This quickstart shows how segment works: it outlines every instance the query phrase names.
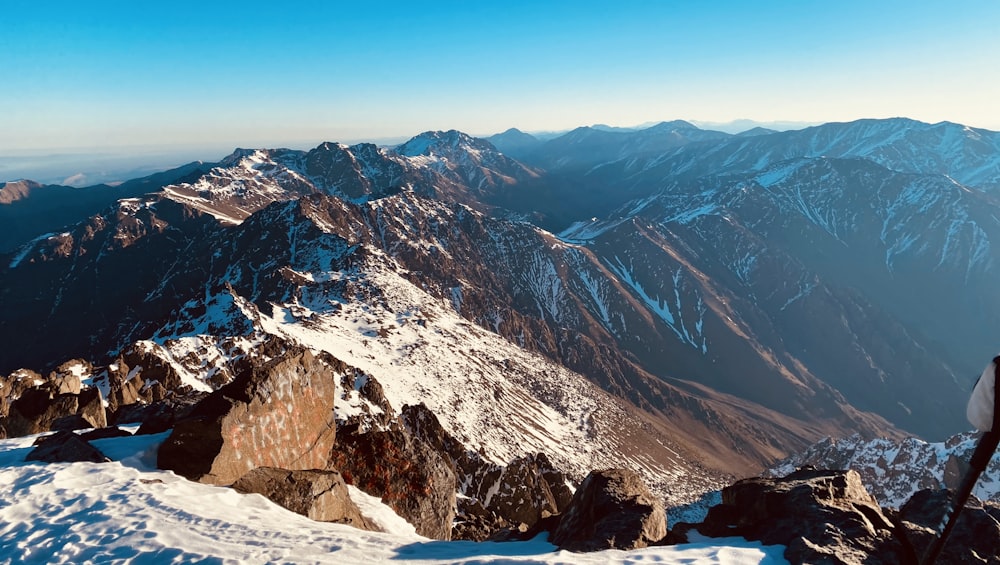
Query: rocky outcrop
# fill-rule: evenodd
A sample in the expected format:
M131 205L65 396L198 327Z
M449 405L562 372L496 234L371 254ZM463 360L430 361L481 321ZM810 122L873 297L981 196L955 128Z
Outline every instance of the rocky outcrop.
M378 527L364 517L358 507L351 499L342 476L337 471L305 470L294 471L267 467L261 467L250 471L233 484L233 488L242 493L258 493L287 509L317 521L332 522L347 524L357 528L372 531L380 531Z
M544 454L538 453L516 458L504 466L486 461L478 453L471 451L445 431L435 415L424 404L404 406L400 418L409 432L428 443L448 460L456 475L456 490L463 496L458 502L453 538L480 541L492 538L506 530L525 532L534 527L541 519L560 513L566 509L573 495L567 484L569 479L554 466Z
M769 545L786 545L785 557L792 563L868 563L871 556L883 554L899 555L902 548L894 537L894 526L862 484L858 473L851 471L823 471L809 468L799 470L783 478L756 478L742 480L722 490L722 504L712 507L703 523L696 528L703 534L714 537L740 536Z
M329 468L340 470L347 482L374 496L378 496L399 515L415 526L417 533L435 539L450 540L456 505L456 478L452 467L446 459L427 442L412 435L398 422L388 429L365 431L356 423L345 426L339 430L336 444L330 452Z
M66 362L57 367L50 375L48 380L54 385L57 394L79 394L82 388L81 375L85 373L89 373L93 368L85 360L75 359Z
M960 564L1000 563L1000 505L992 502L982 502L971 496L960 515L936 562ZM945 489L933 490L918 491L900 510L898 520L904 530L907 541L916 556L923 556L941 525L945 510L949 507L953 498L953 493Z
M265 466L294 470L320 469L326 467L327 459L335 440L336 429L333 408L337 376L325 358L334 359L326 355L316 356L304 348L291 347L267 363L252 366L238 375L232 382L199 402L189 417L176 423L172 433L159 449L158 466L204 483L230 485L254 468Z
M608 549L633 549L645 547L663 539L667 533L666 515L662 503L652 495L637 473L623 469L592 471L582 482L552 535L550 541L561 549L580 552Z
M102 396L99 389L95 388L85 388L77 396L78 402L77 415L86 425L82 427L93 428L103 428L107 426L107 415Z
M92 388L84 389L78 394L58 394L59 387L50 383L25 389L11 404L6 417L2 423L9 437L17 437L36 434L54 430L69 430L87 428L99 428L108 425L100 391Z
M24 457L26 461L37 461L49 463L76 462L93 462L97 463L111 461L105 455L86 441L70 431L61 431L53 435L41 438L36 447Z

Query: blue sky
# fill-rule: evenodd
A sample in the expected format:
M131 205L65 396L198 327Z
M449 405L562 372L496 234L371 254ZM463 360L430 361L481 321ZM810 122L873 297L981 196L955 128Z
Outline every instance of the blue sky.
M949 120L1000 131L1000 2L994 0L904 1L714 1L392 2L55 2L7 0L0 7L5 22L0 38L0 153L71 147L146 146L303 146L323 140L349 141L413 135L425 130L454 128L484 136L513 126L526 130L556 130L597 123L625 126L670 119L723 122L740 118L810 122L844 121L867 117L905 116L931 122Z

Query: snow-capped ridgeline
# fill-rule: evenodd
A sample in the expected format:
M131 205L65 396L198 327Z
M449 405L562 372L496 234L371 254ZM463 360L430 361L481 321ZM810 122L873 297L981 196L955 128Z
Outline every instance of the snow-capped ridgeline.
M762 171L775 164L789 159L826 157L866 159L897 172L906 173L946 175L965 185L991 191L1000 190L1000 133L947 122L932 124L901 118L891 119L866 119L845 123L830 123L803 129L749 137L732 137L710 145L690 144L642 160L629 168L637 175L653 173L663 178L674 176L696 177L711 174Z
M859 473L865 486L883 507L900 508L916 492L923 489L958 488L979 436L972 432L954 436L943 442L926 442L916 438L894 441L885 439L865 440L858 435L838 440L829 438L812 446L804 452L782 462L769 470L770 476L781 477L806 464L825 469L853 469ZM973 494L982 500L1000 501L1000 457L994 457L974 488Z

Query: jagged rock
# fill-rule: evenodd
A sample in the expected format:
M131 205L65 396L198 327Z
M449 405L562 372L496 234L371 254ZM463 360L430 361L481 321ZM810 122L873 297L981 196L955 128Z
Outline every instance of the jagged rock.
M584 479L550 539L558 548L573 551L594 551L606 549L633 549L645 547L662 539L667 533L666 516L662 502L654 498L647 487L636 473L623 469L611 469L592 472Z
M335 439L334 405L336 376L329 365L303 347L289 347L285 352L260 366L255 365L239 374L232 382L199 402L189 417L176 423L172 433L158 451L158 466L204 483L230 485L253 468L267 466L296 470L324 468Z
M76 416L78 407L78 396L69 394L53 397L51 388L46 386L29 388L23 392L20 397L11 404L5 424L9 437L17 437L41 433L52 430L54 423L63 418Z
M989 502L985 503L972 496L961 513L937 561L943 563L965 564L1000 563L1000 505ZM898 519L917 557L923 556L942 522L946 508L952 503L953 493L946 489L934 490L927 489L917 492L900 510Z
M103 428L107 426L107 415L102 396L99 389L93 387L84 389L78 394L78 405L77 414L90 428Z
M456 526L453 538L480 541L494 538L501 532L519 528L521 524L530 529L543 517L560 513L568 506L573 494L567 485L567 477L555 469L547 457L540 453L517 458L503 466L485 461L476 453L471 451L445 431L434 414L424 404L403 406L400 418L411 433L427 442L446 457L455 471L458 491L466 498L458 503Z
M565 485L551 485L544 475L557 476L546 456L542 453L514 459L504 467L495 483L487 485L488 491L475 493L483 500L486 507L513 524L524 524L529 527L533 526L544 516L560 513L567 508L571 500L572 494ZM556 487L562 499L558 501L552 487Z
M464 496L457 499L456 514L452 530L452 540L484 541L489 540L502 541L494 538L499 532L511 529L511 525L495 513L486 509L478 499Z
M714 537L740 536L770 545L779 544L786 546L785 556L791 563L829 563L845 564L878 563L871 560L874 555L899 556L902 548L893 536L894 526L862 484L860 476L854 471L824 471L809 468L796 471L783 478L755 478L742 480L722 490L722 504L712 507L703 523L696 528L703 534Z
M456 505L456 484L455 473L445 458L428 443L411 435L401 424L386 430L361 431L358 424L351 424L339 429L336 445L330 453L329 468L339 470L349 483L374 496L378 496L402 517L415 526L417 533L436 539L450 540Z
M56 394L80 394L82 386L80 374L83 372L89 372L93 369L90 364L83 360L75 359L66 362L60 365L49 375L49 382L55 387Z
M138 344L134 344L123 352L119 361L128 367L140 368L142 378L147 382L153 381L159 383L168 390L175 390L183 387L183 381L173 366L164 359L156 354L150 349L146 347L142 347Z
M360 510L350 498L345 482L338 471L300 470L295 471L265 467L261 467L250 471L233 484L233 488L242 493L258 493L287 509L317 521L334 522L346 524L369 531L381 530L362 515Z
M10 404L15 400L20 397L23 392L30 388L43 385L45 381L39 373L26 369L20 369L5 377L0 376L0 417L5 416L9 413Z
M61 431L45 438L25 457L25 461L40 461L49 463L70 462L104 462L111 461L104 454L71 431Z

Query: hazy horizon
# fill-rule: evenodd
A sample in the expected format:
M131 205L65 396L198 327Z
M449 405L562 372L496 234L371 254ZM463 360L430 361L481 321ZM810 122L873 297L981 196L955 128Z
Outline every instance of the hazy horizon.
M164 4L9 1L4 14L13 24L0 35L0 68L11 81L0 93L0 154L63 147L92 148L143 145L282 146L300 140L347 140L398 138L429 130L456 129L479 136L513 127L528 131L560 131L595 122L626 126L663 118L723 123L741 119L814 123L903 116L926 122L951 121L993 130L1000 130L1000 78L993 56L999 51L1000 3L971 0L937 3L839 1L750 3L727 0L712 3L624 1L612 4L588 0L547 2L317 3L286 9L255 0L235 4L180 1Z

